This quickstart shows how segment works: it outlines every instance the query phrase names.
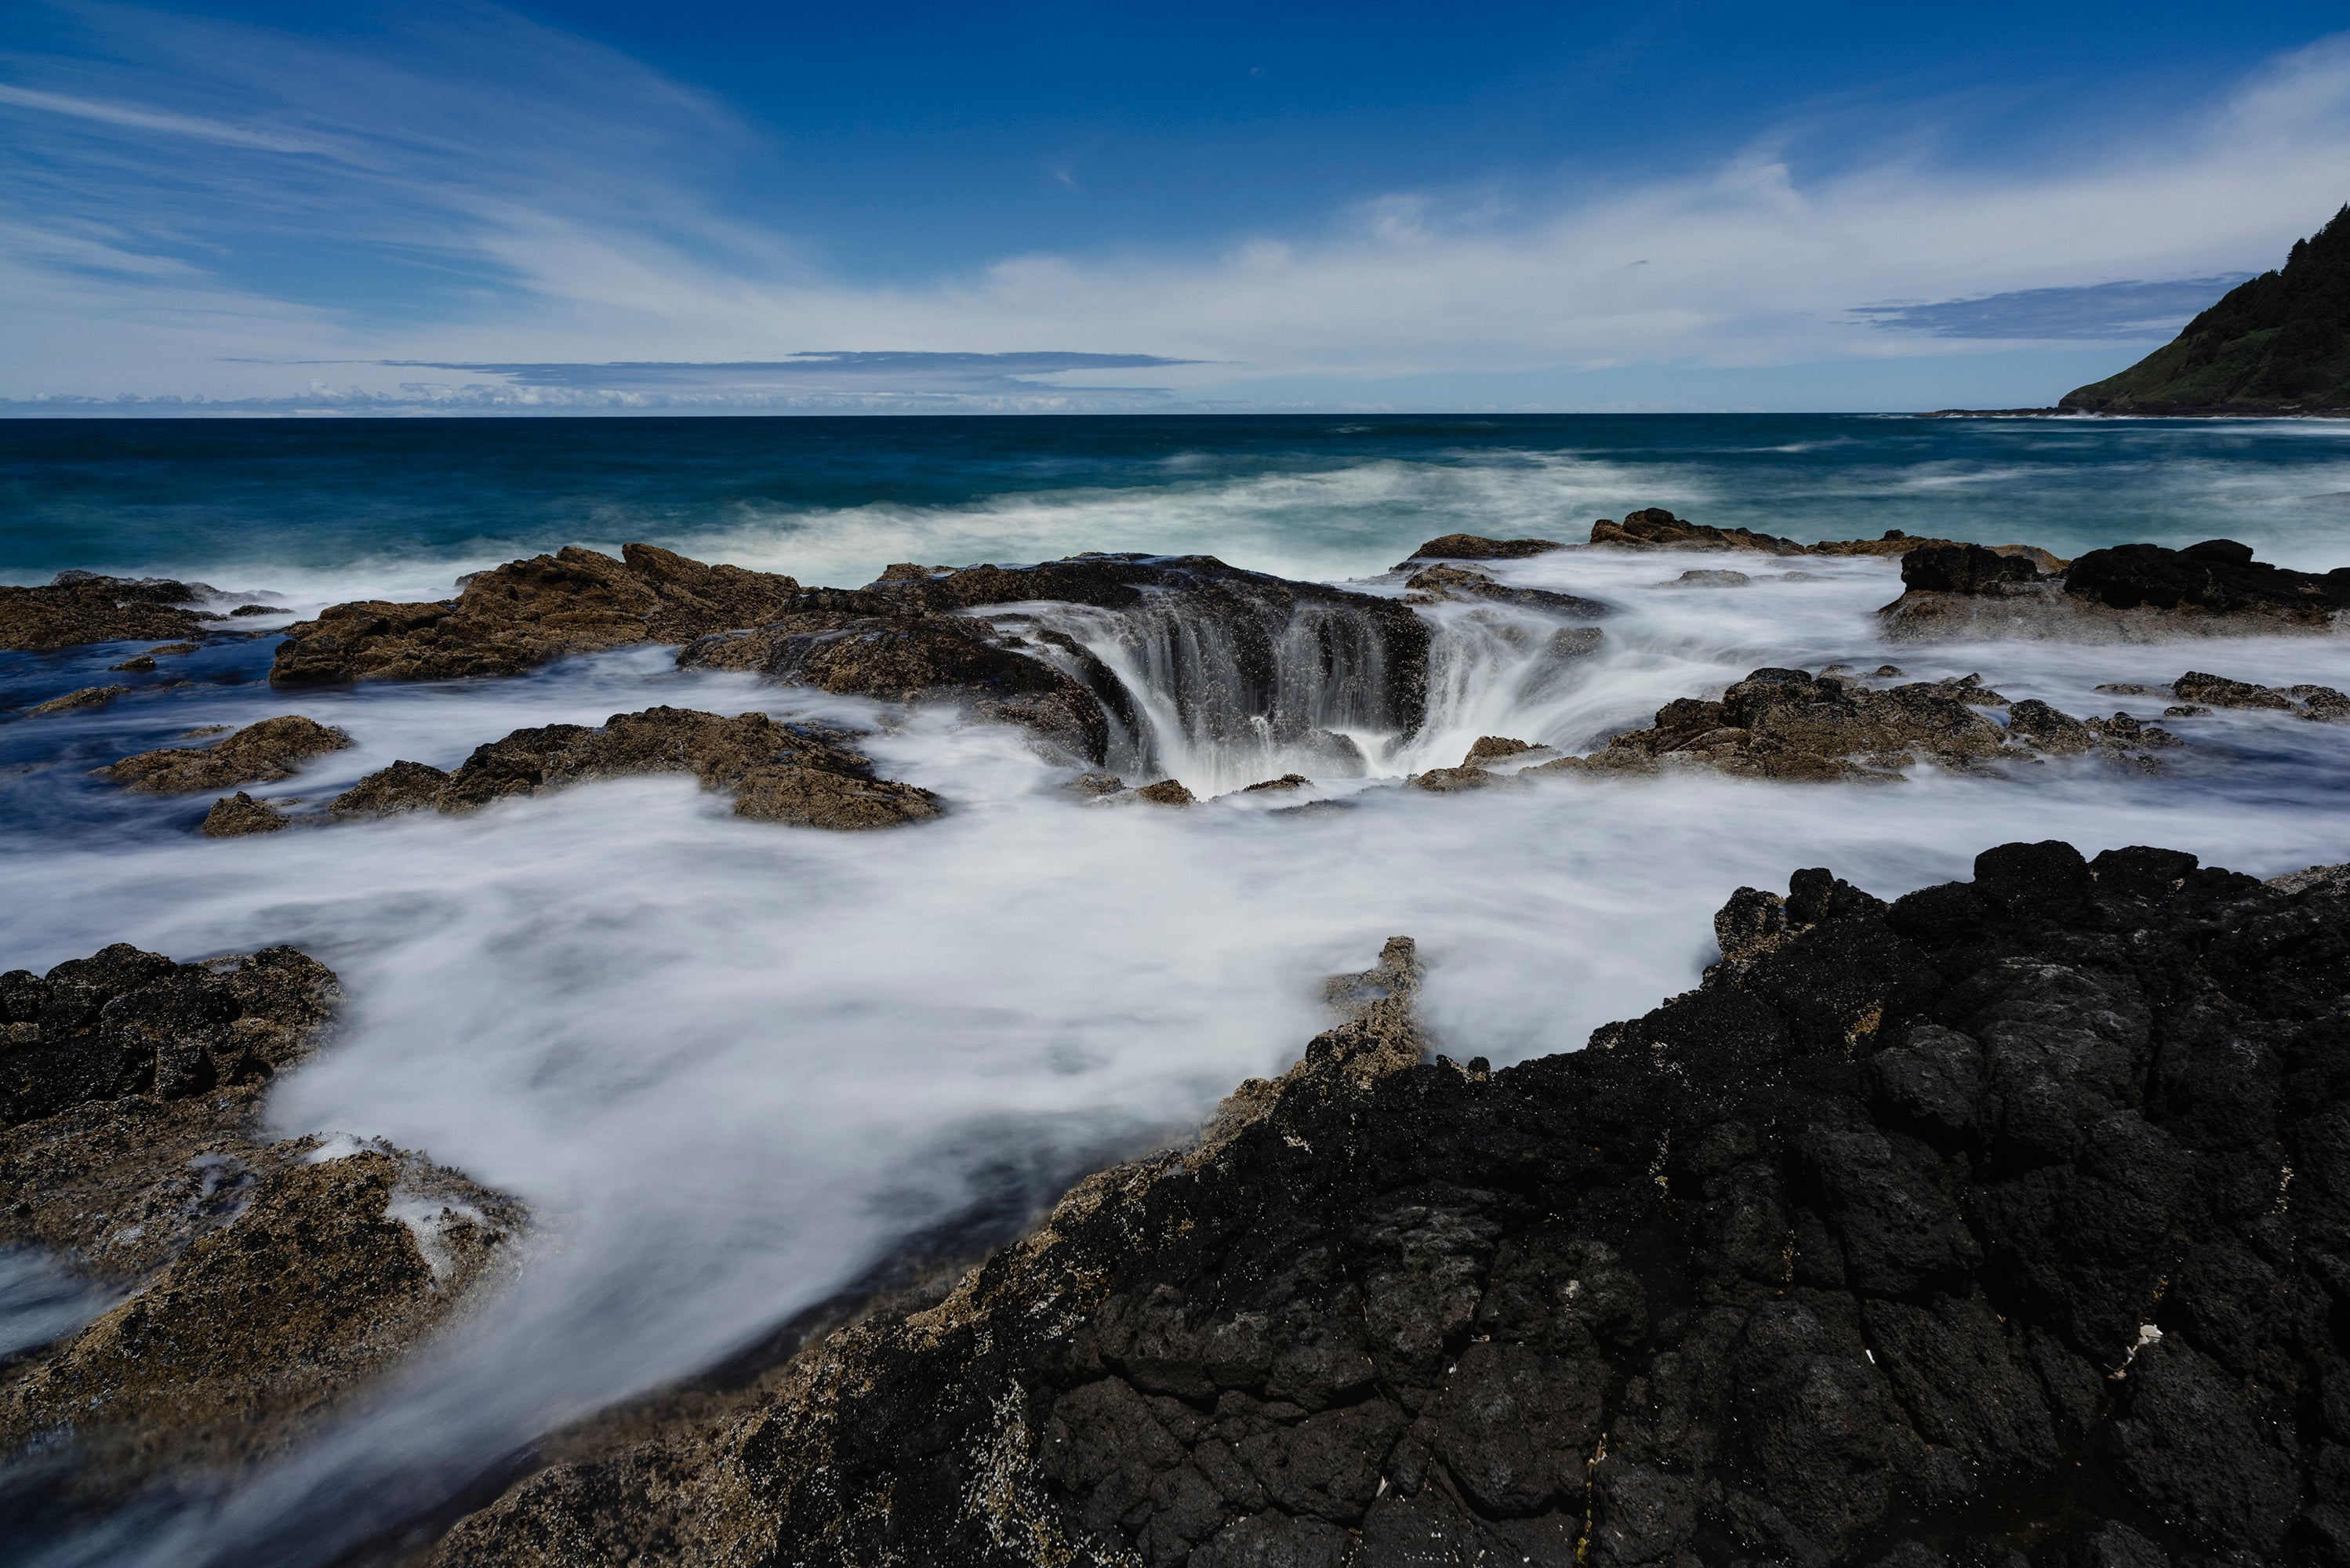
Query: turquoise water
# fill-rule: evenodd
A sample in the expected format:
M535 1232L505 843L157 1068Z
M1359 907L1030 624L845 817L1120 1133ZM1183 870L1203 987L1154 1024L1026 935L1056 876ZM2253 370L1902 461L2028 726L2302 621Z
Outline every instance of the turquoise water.
M1032 559L1077 549L1209 550L1243 563L1319 576L1377 571L1430 534L1457 529L1581 538L1593 518L1658 504L1696 519L1814 539L1907 531L1991 542L2028 540L2068 555L2114 542L2238 536L2287 565L2332 566L2350 557L2350 426L2306 421L1942 421L1855 415L1578 415L359 421L329 422L119 421L0 422L0 578L36 582L64 567L220 577L354 578L421 589L471 566L567 544L644 540L813 577L859 578L890 560Z

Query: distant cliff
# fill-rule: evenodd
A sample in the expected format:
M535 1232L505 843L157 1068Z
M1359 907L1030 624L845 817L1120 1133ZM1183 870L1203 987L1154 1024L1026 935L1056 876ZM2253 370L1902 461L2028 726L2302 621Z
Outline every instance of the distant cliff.
M2065 411L2138 415L2294 413L2350 414L2350 206L2345 206L2317 234L2294 244L2284 268L2257 276L2231 291L2192 320L2177 339L2116 376L2074 390L2059 405Z

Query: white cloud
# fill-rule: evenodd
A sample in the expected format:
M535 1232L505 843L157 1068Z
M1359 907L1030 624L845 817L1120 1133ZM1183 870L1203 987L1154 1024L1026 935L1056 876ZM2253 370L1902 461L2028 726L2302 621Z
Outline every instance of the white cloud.
M2002 174L1932 161L1906 126L1887 127L1884 155L1808 172L1792 135L1763 139L1673 180L1497 202L1490 192L1392 192L1286 234L1236 235L1216 254L1020 255L926 283L872 286L827 274L795 239L728 204L719 174L773 155L721 106L618 54L494 10L469 8L360 53L213 24L107 12L125 35L160 41L155 57L111 76L78 65L72 91L0 90L47 132L34 149L55 176L0 234L0 267L31 348L0 370L0 394L146 392L276 397L301 392L295 371L220 365L217 357L492 360L736 359L815 348L998 352L1046 348L1142 352L1218 363L1131 377L1206 398L1243 398L1264 377L1326 385L1444 374L1570 373L1642 365L1739 368L1983 352L1984 343L1890 332L1853 307L2194 276L2272 265L2350 192L2350 45L2334 38L2281 59L2215 102L2054 167ZM221 251L274 245L297 261L339 247L398 273L364 309L333 292L269 286ZM75 122L199 141L212 150L192 160L168 147L143 163L114 140L100 154L74 142ZM390 370L359 390L398 394Z

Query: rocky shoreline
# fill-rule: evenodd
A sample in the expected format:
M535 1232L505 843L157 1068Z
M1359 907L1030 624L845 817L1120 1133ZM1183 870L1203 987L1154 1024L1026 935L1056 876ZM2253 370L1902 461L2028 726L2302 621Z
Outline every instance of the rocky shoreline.
M413 1152L316 1137L273 1140L262 1126L269 1081L330 1045L341 992L331 971L288 947L183 964L119 943L37 976L19 970L0 976L7 1048L0 1057L0 1258L47 1259L77 1321L53 1339L0 1354L0 1526L29 1542L128 1508L210 1490L290 1450L492 1289L528 1223L518 1205Z
M1973 877L1884 902L1814 869L1782 896L1741 889L1716 918L1721 957L1700 988L1595 1035L1590 1049L1503 1070L1422 1056L1409 943L1338 992L1354 1012L1280 1081L1245 1085L1197 1142L1088 1179L1035 1231L935 1300L871 1316L802 1353L780 1386L727 1417L547 1469L457 1526L432 1560L448 1567L588 1563L1386 1564L1495 1562L2133 1564L2335 1559L2350 1538L2350 1431L2338 1314L2350 1296L2350 1085L2340 1034L2350 1005L2350 886L2337 867L2264 884L2155 848L2081 857L2053 842L1986 851Z
M1417 1009L1421 959L1404 938L1329 989L1336 1021L1280 1079L1243 1084L1196 1137L1084 1179L1029 1231L969 1269L900 1289L803 1346L782 1330L750 1376L653 1397L554 1437L402 1538L443 1568L625 1563L1143 1564L1148 1568L1381 1568L1407 1564L1972 1563L2068 1568L2350 1560L2350 874L2326 866L2266 884L2151 847L2082 856L2053 841L1987 850L1970 879L1883 901L1817 870L1729 898L1702 985L1566 1053L1503 1068L1439 1055ZM1623 635L1620 603L1513 581L1502 564L1578 549L1702 559L1654 588L1749 590L1729 560L1898 559L1904 591L1876 616L1887 644L2002 638L2126 644L2337 632L2350 574L2288 572L2230 541L2053 554L1908 536L1808 544L1647 510L1596 524L1587 544L1446 535L1358 590L1285 581L1202 556L1087 555L1025 566L894 566L862 588L826 588L631 544L619 559L574 547L474 576L445 602L338 604L286 630L270 673L278 691L517 676L568 656L644 645L791 690L960 707L1069 769L1072 805L1196 806L1185 784L1132 770L1146 697L1206 740L1262 735L1348 778L1368 766L1353 730L1411 737L1428 723L1444 617L1512 626L1546 680ZM120 944L48 971L0 975L0 1250L53 1272L71 1324L0 1357L0 1525L30 1538L234 1485L351 1409L512 1276L532 1227L520 1204L411 1150L265 1132L271 1080L332 1044L336 977L290 947L182 964ZM1390 785L1441 794L1701 772L1775 784L1897 783L1924 769L2022 780L2059 761L2171 778L2203 762L2219 710L2323 724L2350 718L2342 691L2187 670L2097 690L2153 706L2101 716L2008 697L1979 675L1918 681L1892 664L1756 669L1721 691L1679 697L1577 757L1505 734ZM129 795L220 795L200 831L232 837L484 807L617 777L683 774L753 821L837 831L916 826L954 809L938 792L881 776L862 732L806 715L655 707L487 735L454 767L402 760L300 799L253 795L354 746L353 725L290 713L109 763L95 776ZM0 641L233 636L193 587L75 575L0 597ZM1305 815L1347 809L1298 771L1232 790L1226 802ZM50 721L112 700L97 687L25 710Z

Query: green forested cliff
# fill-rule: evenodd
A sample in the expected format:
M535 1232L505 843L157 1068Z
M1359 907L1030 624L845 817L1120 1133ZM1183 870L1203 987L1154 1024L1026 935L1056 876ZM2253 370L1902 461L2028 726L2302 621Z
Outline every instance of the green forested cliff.
M2284 267L2245 282L2192 320L2176 340L2116 376L2074 390L2058 405L2064 410L2139 415L2290 412L2350 413L2350 206L2345 206L2317 234L2294 244Z

